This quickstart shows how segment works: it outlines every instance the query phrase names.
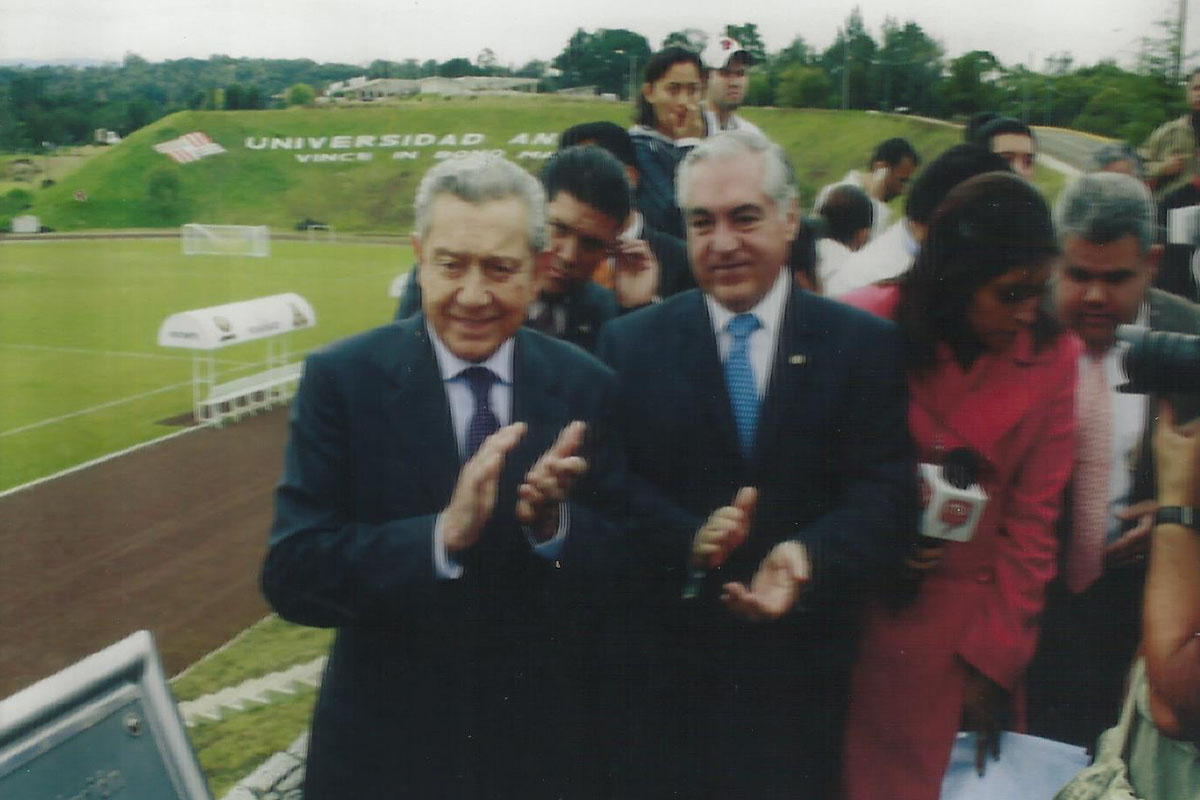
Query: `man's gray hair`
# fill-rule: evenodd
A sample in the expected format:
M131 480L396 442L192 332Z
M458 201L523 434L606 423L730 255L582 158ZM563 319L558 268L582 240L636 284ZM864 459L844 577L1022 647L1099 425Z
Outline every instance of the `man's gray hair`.
M1132 234L1137 238L1142 252L1146 252L1155 240L1155 212L1151 194L1143 182L1125 174L1106 172L1098 172L1081 175L1064 188L1057 201L1054 214L1058 237L1061 241L1071 234L1094 244L1106 244Z
M1102 145L1093 151L1089 159L1088 172L1101 171L1110 164L1122 162L1127 162L1131 165L1134 176L1140 179L1145 178L1140 157L1125 143L1110 142Z
M684 157L677 169L676 181L678 204L685 213L688 207L688 194L692 169L698 164L707 161L727 160L748 154L758 154L762 156L763 170L762 191L774 204L781 217L786 217L792 202L798 200L798 192L792 180L793 173L781 147L762 136L752 132L735 130L721 132L705 139Z
M544 191L537 179L513 163L495 155L483 153L445 159L425 174L417 190L414 206L417 233L422 240L427 238L432 222L432 208L435 198L441 194L449 194L472 205L515 196L524 203L528 212L528 239L531 250L536 253L544 249L547 237L546 204Z

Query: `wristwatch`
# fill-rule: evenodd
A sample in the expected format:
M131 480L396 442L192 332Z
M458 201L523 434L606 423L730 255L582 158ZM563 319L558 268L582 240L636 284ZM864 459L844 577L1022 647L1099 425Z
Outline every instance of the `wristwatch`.
M1165 506L1157 509L1155 520L1157 524L1169 523L1182 525L1200 533L1200 509L1188 506Z

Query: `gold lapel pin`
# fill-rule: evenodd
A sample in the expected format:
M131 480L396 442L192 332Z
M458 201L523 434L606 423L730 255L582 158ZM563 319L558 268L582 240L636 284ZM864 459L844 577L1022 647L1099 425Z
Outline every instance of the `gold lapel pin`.
M794 365L801 365L805 364L807 360L807 356L803 354L794 354L789 357L789 364Z

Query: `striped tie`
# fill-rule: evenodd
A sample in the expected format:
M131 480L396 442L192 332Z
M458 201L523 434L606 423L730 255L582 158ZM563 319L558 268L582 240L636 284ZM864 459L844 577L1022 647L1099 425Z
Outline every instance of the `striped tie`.
M499 428L498 420L490 407L490 390L497 377L490 369L480 366L471 366L459 374L466 380L475 401L475 410L468 424L466 439L465 460L469 460L476 452L484 440Z
M728 323L726 329L733 340L724 365L724 373L743 456L749 459L753 452L759 406L759 398L754 375L750 362L748 350L749 336L762 325L757 317L749 312L735 315Z
M1112 412L1110 392L1105 375L1103 358L1090 356L1083 358L1076 395L1078 435L1073 492L1073 508L1072 533L1066 566L1066 583L1073 593L1082 592L1102 575L1109 508L1109 482L1112 454Z

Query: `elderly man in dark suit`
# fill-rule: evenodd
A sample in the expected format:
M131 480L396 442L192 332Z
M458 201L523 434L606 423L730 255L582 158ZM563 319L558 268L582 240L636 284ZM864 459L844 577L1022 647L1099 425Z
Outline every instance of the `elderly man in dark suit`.
M1060 531L1060 577L1049 586L1038 649L1027 677L1029 726L1032 733L1089 747L1117 720L1128 670L1138 646L1147 554L1156 503L1151 439L1155 422L1156 399L1117 391L1126 379L1123 364L1126 348L1114 337L1117 324L1135 323L1153 330L1200 334L1200 306L1152 287L1163 247L1155 243L1154 205L1146 185L1132 176L1114 173L1093 173L1079 177L1064 189L1055 206L1056 223L1063 255L1055 271L1052 300L1059 319L1084 342L1076 391L1079 451ZM1179 398L1177 408L1195 414L1195 398Z
M420 262L423 313L339 342L311 355L292 411L290 436L262 580L266 597L282 617L304 624L339 628L314 715L305 794L309 800L376 797L549 798L586 796L590 786L571 783L571 772L585 760L573 690L572 615L592 592L584 589L604 550L594 488L605 448L597 438L616 386L610 371L578 349L521 326L546 269L539 261L546 229L544 195L536 180L508 161L487 157L443 161L426 175L417 194L414 247Z
M643 711L634 729L624 796L665 797L835 798L847 672L853 651L857 587L897 563L915 527L915 471L906 420L907 396L898 340L891 324L795 288L784 265L799 213L780 148L759 137L733 131L709 138L684 158L677 181L693 270L699 287L607 324L596 350L619 373L618 427L628 453L640 526L636 537L645 574L642 623L656 644L644 666L651 700L632 703Z

